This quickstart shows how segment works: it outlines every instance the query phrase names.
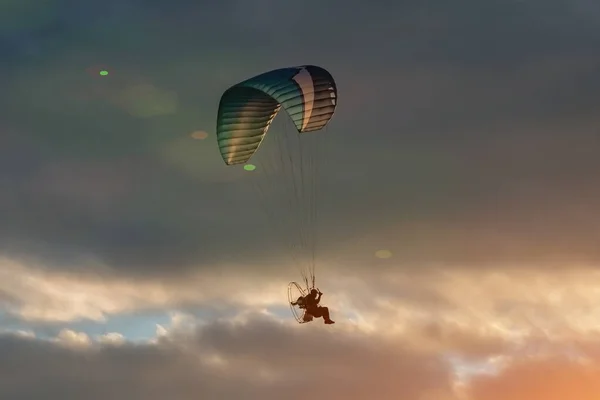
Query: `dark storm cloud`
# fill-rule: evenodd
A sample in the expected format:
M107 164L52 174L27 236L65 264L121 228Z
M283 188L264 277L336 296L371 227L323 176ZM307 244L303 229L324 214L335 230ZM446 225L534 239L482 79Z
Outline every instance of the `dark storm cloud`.
M599 169L595 111L598 104L598 10L586 2L499 2L427 3L303 2L301 6L265 1L252 5L234 1L207 3L141 1L89 3L47 0L44 14L21 7L12 19L2 18L3 36L0 48L3 57L2 130L0 153L1 250L15 257L40 257L50 264L71 265L93 256L115 268L134 271L175 269L200 264L239 262L272 251L258 213L252 213L243 190L227 174L214 145L214 137L196 143L198 175L192 174L194 158L186 171L172 161L184 158L179 149L165 161L163 151L198 128L212 132L219 96L230 84L266 69L306 62L320 64L332 70L340 88L340 106L330 129L336 136L329 162L333 175L328 183L324 220L329 226L323 241L332 250L381 228L370 244L402 242L406 260L470 262L501 256L508 260L530 259L552 247L565 257L575 252L583 259L597 259L598 253L591 245L598 222L590 218L580 225L582 215L597 214L598 192L592 188ZM158 91L178 93L177 113L144 119L132 116L119 100L123 89L140 84L153 85ZM104 80L86 74L86 68L108 64L112 74ZM348 258L372 253L371 246L355 246ZM475 237L482 242L477 252L466 246Z
M406 399L445 398L450 392L449 382L451 377L445 365L435 358L413 352L400 344L379 340L370 340L360 333L332 333L321 330L302 331L290 326L284 326L264 317L254 315L251 321L243 324L223 322L211 324L199 329L192 335L162 339L158 345L127 345L116 347L107 346L97 351L84 352L47 343L4 336L0 340L3 357L0 361L0 397L20 399L77 399L83 397L93 400L106 398L159 399L166 397L181 399L231 399L238 398L255 399L305 398L307 387L313 393L332 399L365 398L391 399L400 396Z

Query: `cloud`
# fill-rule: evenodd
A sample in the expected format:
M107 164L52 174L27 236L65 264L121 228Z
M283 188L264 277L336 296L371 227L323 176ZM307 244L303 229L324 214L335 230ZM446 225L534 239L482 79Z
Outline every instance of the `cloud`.
M114 332L110 332L100 336L99 341L101 343L109 344L114 345L120 345L124 343L125 343L125 338L122 334Z
M63 329L55 339L58 344L66 346L75 347L84 347L89 346L90 342L90 338L85 333L81 332L76 332L72 330L67 329Z
M330 270L322 282L325 293L323 303L331 308L334 319L341 325L364 332L375 332L403 340L415 349L430 352L457 352L472 359L481 359L512 351L540 338L556 342L589 340L600 328L594 318L600 294L596 289L600 276L591 268L573 266L570 270L548 274L544 268L525 268L475 271L470 268L459 269L451 268L404 271L389 269L363 275L346 274L343 270ZM40 267L33 268L8 259L0 263L2 304L15 321L41 326L73 323L79 320L106 322L116 317L151 311L196 313L203 310L208 321L220 313L257 312L266 311L287 319L288 312L283 305L288 274L281 270L271 276L257 275L250 270L245 273L236 272L238 267L233 264L221 272L207 270L168 280L158 277L128 279L107 270L103 273L68 273ZM181 315L179 326L190 325L189 319Z
M600 394L600 366L597 359L590 363L584 363L558 357L548 359L534 360L520 360L511 365L498 376L484 377L479 378L473 382L470 391L473 400L493 400L510 398L516 400L529 399L533 396L550 400L576 399L585 400L597 399Z
M284 298L285 279L265 280L264 277L251 274L234 273L236 268L231 269L232 275L226 278L218 272L204 272L170 280L151 278L125 278L105 270L101 273L93 272L103 270L92 265L89 269L91 273L58 272L42 266L30 267L11 260L4 259L0 264L0 292L2 296L4 308L16 317L26 321L51 323L75 321L81 319L104 321L107 316L131 313L147 310L166 310L198 306L222 307L228 305L251 307L263 307L271 305L279 305Z
M16 338L4 337L0 342L6 356L0 362L5 373L0 378L0 395L10 397L17 394L23 398L37 398L43 393L48 398L77 398L84 393L91 399L113 397L157 399L166 396L181 399L202 397L209 399L250 398L304 398L306 387L311 387L311 391L330 398L364 398L371 396L382 399L395 398L400 394L406 399L419 399L436 392L443 399L452 399L448 371L437 359L415 353L398 343L391 343L374 340L357 333L334 333L323 330L298 330L298 326L286 326L260 315L250 315L247 320L235 322L227 321L218 322L198 328L192 336L181 337L174 333L161 339L155 345L123 345L117 348L109 347L90 348L60 347L50 342L24 341ZM30 359L31 363L26 370L20 359ZM16 379L26 373L29 380ZM33 378L39 385L27 385ZM53 382L52 388L46 386L47 382Z
M61 329L55 339L20 342L17 336L6 336L0 341L14 350L2 361L12 366L7 376L19 376L11 357L32 360L31 379L51 378L58 396L69 396L59 388L74 390L73 396L90 390L98 396L163 396L168 390L183 398L201 393L208 398L227 398L239 395L238 390L252 396L267 398L285 393L301 396L306 385L333 398L364 398L377 393L378 398L396 398L400 392L406 398L456 399L455 389L487 400L496 382L522 361L543 358L537 368L554 368L545 364L549 358L573 354L573 343L593 342L598 329L592 311L597 303L597 274L591 269L582 268L548 274L544 269L507 269L494 271L465 269L428 269L408 272L390 270L368 275L340 277L327 286L324 303L332 308L338 324L331 327L317 323L300 326L271 313L282 303L284 282L230 275L189 277L184 281L125 281L118 277L59 273L55 271L34 269L4 262L3 292L19 300L14 311L43 310L42 317L67 322L69 318L124 315L146 308L196 310L204 305L233 303L234 318L196 318L187 313L173 312L170 324L157 325L156 338L144 344L136 344L116 333L94 336L70 328ZM37 397L36 389L14 379L1 394ZM580 347L578 362L591 362L592 347ZM118 377L124 386L103 384ZM161 379L156 378L156 364L161 364ZM454 366L445 359L452 355L457 360Z

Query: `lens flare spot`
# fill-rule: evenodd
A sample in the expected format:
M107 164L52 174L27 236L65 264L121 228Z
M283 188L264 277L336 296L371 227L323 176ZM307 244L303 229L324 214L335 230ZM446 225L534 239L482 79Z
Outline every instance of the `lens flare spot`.
M256 168L256 166L252 164L248 164L244 165L244 170L249 171L254 171Z
M113 72L113 69L106 65L96 65L86 68L86 73L90 76L94 78L100 78L105 77L109 75L109 73Z
M383 250L383 249L375 252L375 257L379 258L380 259L388 259L392 257L392 252L388 250Z
M208 133L204 131L198 130L200 131L196 131L192 132L190 136L194 139L199 140L203 140L207 138L208 137Z

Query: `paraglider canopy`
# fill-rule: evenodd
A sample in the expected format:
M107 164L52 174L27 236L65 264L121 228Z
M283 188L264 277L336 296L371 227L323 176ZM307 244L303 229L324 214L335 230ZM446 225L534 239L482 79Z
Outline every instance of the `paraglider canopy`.
M309 65L279 69L267 72L232 86L222 95L217 116L217 138L221 155L228 166L247 162L259 147L271 123L281 108L285 108L299 133L317 131L323 128L333 116L337 100L337 88L331 74L321 67Z

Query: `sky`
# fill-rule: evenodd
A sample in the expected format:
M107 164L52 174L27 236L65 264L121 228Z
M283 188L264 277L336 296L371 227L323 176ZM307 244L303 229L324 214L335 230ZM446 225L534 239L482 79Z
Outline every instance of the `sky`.
M144 0L0 0L0 398L19 400L299 399L308 396L327 399L484 400L588 400L600 398L600 139L596 109L600 106L600 5L592 0L332 1L283 2L271 0L173 1ZM214 135L220 94L237 82L271 69L306 64L320 65L332 73L338 86L338 108L327 130L321 154L317 280L336 325L297 324L288 311L287 283L301 278L273 226L282 221L264 214L264 208L287 216L283 186L270 186L270 196L259 197L251 180L259 174L223 164ZM285 115L279 115L270 133L286 132ZM297 231L283 225L292 242Z

